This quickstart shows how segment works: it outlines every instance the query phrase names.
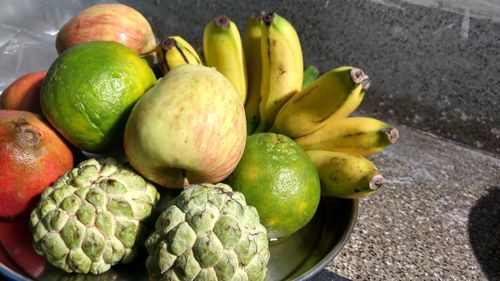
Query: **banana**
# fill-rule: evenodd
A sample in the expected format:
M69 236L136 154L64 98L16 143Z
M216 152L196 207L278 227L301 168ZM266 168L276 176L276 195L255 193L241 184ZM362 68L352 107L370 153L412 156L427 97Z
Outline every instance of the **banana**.
M316 80L319 75L319 70L314 66L310 65L304 69L304 74L302 88L303 89L307 87Z
M261 81L262 76L261 41L263 23L262 18L265 12L261 12L257 13L253 13L248 21L246 29L243 38L243 48L245 53L248 81L248 88L247 99L245 105L245 110L247 122L247 131L248 135L252 134L257 127L260 119L259 112L259 104L261 99L260 95Z
M189 63L190 64L202 64L201 60L198 54L192 46L185 40L179 36L169 36L168 38L161 41L159 45L155 48L158 63L163 74L165 74L172 69L177 66Z
M234 22L225 16L217 16L205 26L203 34L203 50L206 63L209 66L214 67L226 77L234 86L240 95L243 104L245 103L247 94L247 77L245 56L243 50L241 37L237 27Z
M294 139L304 150L324 150L342 152L358 155L367 155L377 153L381 151L387 146L396 142L400 134L397 129L377 119L366 117L348 117L329 123L310 134L300 137Z
M382 186L384 181L383 177L372 162L363 157L340 152L325 151L317 150L311 150L306 152L312 160L318 170L321 184L321 195L334 197L355 199L356 198L364 198L370 196Z
M275 13L268 13L263 17L264 25L261 41L262 65L261 100L259 107L260 113L260 123L257 132L262 132L266 131L271 127L278 112L287 101L301 90L303 79L303 58L301 44L297 33L295 29L289 21Z
M361 69L348 66L343 66L332 70L322 75L298 94L294 96L282 107L277 116L271 129L272 132L284 134L290 137L295 138L309 134L315 131L329 123L345 117L351 114L359 105L363 99L366 90L369 88L370 82L368 77Z

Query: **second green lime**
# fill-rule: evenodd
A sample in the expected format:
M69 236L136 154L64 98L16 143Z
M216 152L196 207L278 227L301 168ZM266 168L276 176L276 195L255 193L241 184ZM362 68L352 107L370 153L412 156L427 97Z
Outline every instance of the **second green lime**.
M317 209L320 199L320 183L317 169L303 149L287 136L273 133L259 133L247 137L246 147L242 157L237 167L227 180L228 184L235 190L244 194L248 204L256 208L261 219L261 223L267 227L269 238L278 238L292 234L304 226L311 220Z

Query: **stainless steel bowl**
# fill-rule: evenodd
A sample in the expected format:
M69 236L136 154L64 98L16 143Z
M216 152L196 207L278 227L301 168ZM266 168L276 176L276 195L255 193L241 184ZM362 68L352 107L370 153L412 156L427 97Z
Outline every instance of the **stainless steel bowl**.
M318 273L335 258L347 242L356 222L358 206L358 201L354 200L331 198L324 197L313 219L303 228L289 237L270 242L271 259L268 267L269 271L266 281L283 280L308 280ZM138 257L135 262L125 265L117 265L103 275L96 276L88 275L81 279L73 279L74 274L68 274L47 265L44 271L35 279L40 280L83 280L87 281L112 280L149 280L143 263L144 257ZM31 280L30 277L17 273L0 263L0 274L11 280Z

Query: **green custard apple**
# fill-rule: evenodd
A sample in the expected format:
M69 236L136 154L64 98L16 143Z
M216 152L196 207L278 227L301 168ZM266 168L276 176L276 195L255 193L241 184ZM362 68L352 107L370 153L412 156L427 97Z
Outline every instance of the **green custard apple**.
M146 230L146 223L159 199L159 194L154 186L130 169L121 165L111 157L103 160L90 159L82 162L75 168L69 171L44 191L38 204L31 214L31 224L34 237L34 247L37 252L45 257L50 264L67 272L100 274L110 269L111 266L120 262L125 263L129 262L134 258L147 235Z
M264 280L267 274L267 266L270 257L267 232L264 226L260 223L258 214L255 208L246 204L243 194L234 191L227 184L195 184L186 189L170 203L169 207L162 212L156 222L155 230L146 241L146 248L149 255L146 261L146 266L150 275L155 279L164 280Z

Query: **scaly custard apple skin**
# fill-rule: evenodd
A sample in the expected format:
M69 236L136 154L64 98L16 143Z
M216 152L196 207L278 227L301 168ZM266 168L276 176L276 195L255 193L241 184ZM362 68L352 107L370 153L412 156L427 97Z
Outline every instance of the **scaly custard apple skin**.
M43 192L37 206L31 213L31 223L34 239L34 247L37 253L44 256L50 264L67 272L100 274L108 270L111 266L120 262L125 263L129 262L133 259L147 234L145 223L159 199L159 194L154 186L130 169L121 165L115 159L110 158L103 160L90 159L82 162L75 168L69 171Z
M201 280L205 281L214 280L248 280L253 281L264 280L267 274L267 265L270 257L267 233L265 227L260 223L258 214L255 208L246 204L243 194L233 191L227 184L200 184L191 186L170 202L170 206L161 213L156 222L156 230L148 238L145 244L149 255L146 261L146 266L150 275L157 280Z

